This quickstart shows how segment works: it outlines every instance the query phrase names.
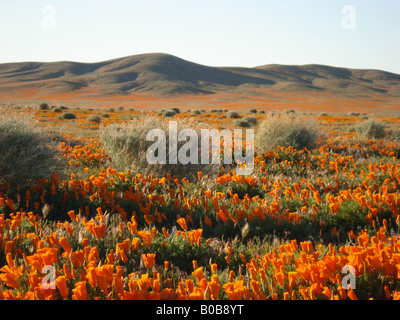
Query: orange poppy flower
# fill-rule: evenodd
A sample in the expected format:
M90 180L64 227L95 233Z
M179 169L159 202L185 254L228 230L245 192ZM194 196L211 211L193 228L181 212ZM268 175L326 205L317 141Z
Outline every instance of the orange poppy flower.
M181 226L183 230L187 231L188 228L186 222L185 218L181 218L177 220L177 223Z
M70 252L71 254L72 249L69 244L66 238L64 237L62 237L59 241L59 242L63 248L65 252L69 254Z
M87 300L89 296L86 289L86 281L80 281L75 284L75 288L71 291L73 291L72 299L75 300Z
M147 254L142 254L143 261L146 268L146 269L151 270L153 267L155 263L155 258L156 254L153 254L149 253Z

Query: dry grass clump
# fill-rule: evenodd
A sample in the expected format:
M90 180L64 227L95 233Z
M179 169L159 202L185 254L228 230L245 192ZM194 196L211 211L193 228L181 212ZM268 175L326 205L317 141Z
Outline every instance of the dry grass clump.
M359 137L363 138L372 139L381 139L383 138L388 134L387 127L383 122L377 121L373 119L368 119L370 120L364 121L355 127L355 130L359 136Z
M360 116L360 113L358 112L354 112L352 111L348 113L349 116L353 116L356 117Z
M297 149L301 149L306 148L310 149L316 145L319 135L317 128L317 122L313 117L299 116L295 116L287 114L283 114L278 116L268 117L259 125L256 134L256 145L260 152L268 151L279 146L284 147L292 146Z
M87 121L90 122L100 123L102 120L102 116L97 114L92 114L94 115L91 115L87 117Z
M12 189L18 185L22 187L27 183L35 183L38 178L50 178L53 172L60 168L60 160L54 147L51 135L37 126L28 113L18 113L18 115L9 110L3 109L0 114L0 177L5 183L9 183Z
M257 117L253 116L247 116L242 119L246 121L249 123L253 126L256 126L258 124L258 120Z
M204 175L213 175L219 172L220 166L212 164L201 164L201 134L200 130L204 128L204 123L201 129L196 122L189 120L178 122L178 133L184 129L194 129L198 135L195 140L178 141L177 150L179 153L183 145L188 146L187 141L194 145L197 153L198 151L198 164L187 163L187 164L180 163L179 158L176 164L172 164L169 160L169 143L170 139L169 126L170 121L157 117L149 117L138 121L133 121L123 124L114 124L106 126L100 128L100 143L112 160L112 166L118 170L123 171L129 169L133 172L141 173L142 175L146 175L150 174L155 177L163 177L167 173L180 178L186 177L188 179L197 177L197 172L202 171ZM166 163L160 163L150 164L147 158L146 154L150 147L159 141L157 136L154 140L148 139L148 132L152 129L160 129L165 133L166 141L165 148L160 148L166 155ZM157 151L154 156L159 156ZM186 155L190 154L188 149Z

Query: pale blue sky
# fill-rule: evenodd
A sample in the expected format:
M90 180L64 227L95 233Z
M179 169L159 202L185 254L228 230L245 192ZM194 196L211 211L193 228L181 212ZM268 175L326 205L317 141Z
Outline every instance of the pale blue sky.
M191 61L212 66L238 66L251 67L270 63L287 64L305 64L314 63L345 67L379 69L400 73L400 0L394 0L232 0L96 0L0 0L0 62L35 61L58 61L63 60L93 62L141 53L160 52L172 54ZM351 5L355 10L355 29L343 28L343 19L349 15L341 12L344 5ZM49 5L55 11L46 11Z

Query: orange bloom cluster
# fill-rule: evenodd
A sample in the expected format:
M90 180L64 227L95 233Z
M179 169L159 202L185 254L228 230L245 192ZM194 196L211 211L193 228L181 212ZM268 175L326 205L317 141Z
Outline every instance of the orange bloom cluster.
M353 240L357 243L334 248L331 243L325 251L324 245L318 245L316 249L311 242L306 241L299 244L294 240L288 242L260 257L251 258L249 262L241 255L243 265L247 271L245 275L235 276L234 270L229 271L229 279L223 284L216 274L218 267L215 263L211 266L212 275L206 276L203 267L199 267L194 260L192 278L182 279L175 288L161 266L157 265L155 253L142 254L141 258L146 272L133 272L125 275L120 262L125 263L129 260L128 255L138 249L138 245L146 245L146 239L159 237L154 229L150 232L138 231L139 238L127 239L117 243L115 249L110 251L103 261L97 246L91 246L88 241L105 241L104 236L93 231L91 222L96 221L100 222L106 219L99 209L99 213L94 219L87 221L69 213L75 220L70 223L66 222L57 224L57 230L49 234L45 234L41 220L31 213L19 212L6 219L0 214L0 226L2 233L1 244L6 256L7 264L0 269L0 281L2 288L0 295L1 299L152 299L219 299L221 290L231 299L301 299L311 300L325 297L331 299L356 299L356 291L343 288L342 281L343 276L342 269L347 265L354 267L357 280L363 275L378 272L393 282L400 279L400 239L387 235L383 227L372 237L364 230ZM187 231L190 241L199 245L202 230ZM67 231L77 232L78 228L84 237L78 246L71 243L73 236ZM32 254L27 254L19 248L21 241L30 241ZM51 266L55 269L54 279L47 281L44 268ZM392 299L399 298L399 294L396 290L386 287L385 294ZM237 253L229 246L226 250L231 258ZM120 236L123 225L116 233ZM32 233L26 233L26 229L32 229ZM128 283L123 281L124 277L128 277Z
M369 298L358 286L352 289L343 284L345 266L354 267L356 282L364 284L378 275L382 285L380 298L400 300L400 292L396 286L400 276L399 204L400 166L396 160L397 144L381 140L358 141L354 133L339 134L333 130L322 146L314 150L297 150L292 147L278 147L255 157L255 172L249 176L238 176L235 171L223 171L214 180L202 172L197 172L197 180L179 179L167 173L162 179L130 172L120 172L111 167L103 168L110 159L95 138L76 139L73 135L64 135L65 140L73 143L60 143L59 150L75 169L89 168L97 170L95 174L80 179L74 173L63 181L58 174L14 194L0 190L0 244L4 253L4 265L0 266L0 299L179 299L183 300L202 299L281 299L285 300L350 299ZM219 231L238 232L245 239L248 232L269 227L274 230L287 225L296 229L309 225L331 237L324 244L292 240L290 234L265 252L246 257L247 248L239 250L234 241L226 240L229 244L219 247L211 237ZM179 280L173 273L175 261L164 261L162 255L173 241L182 243L196 253L202 250L212 252L220 250L221 262L210 261L201 266L193 260L193 270L179 273ZM361 217L363 228L345 231L335 221L352 220L355 211ZM60 219L50 224L46 218L52 214L60 214ZM213 117L215 124L228 124ZM362 162L357 157L358 153L366 156ZM346 245L339 237L345 233ZM343 124L354 120L342 118ZM332 119L323 117L328 125ZM379 156L379 162L369 155Z
M81 166L85 167L90 166L98 166L105 163L106 161L111 159L105 154L103 149L101 148L97 139L91 138L84 138L78 139L73 135L64 133L63 136L67 141L71 141L74 146L70 144L66 144L65 142L60 142L59 149L64 157L68 160L69 164L72 166L80 167Z

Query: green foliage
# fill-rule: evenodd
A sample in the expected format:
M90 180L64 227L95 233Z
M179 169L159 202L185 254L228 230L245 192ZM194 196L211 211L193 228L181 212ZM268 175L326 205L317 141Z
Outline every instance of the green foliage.
M258 119L254 116L247 116L243 118L243 120L249 123L253 126L256 126L258 123Z
M341 203L339 211L335 214L330 213L328 205L323 206L321 213L317 214L317 218L324 220L325 226L324 224L325 229L330 230L335 226L342 229L346 232L353 230L360 229L366 227L367 223L365 217L368 213L368 210L363 210L358 202L346 200L345 202Z
M76 119L76 115L73 113L69 112L65 112L60 115L56 117L58 118L56 119L63 120L71 120Z
M226 114L227 118L236 119L240 118L240 116L238 112L234 111L231 111Z
M160 245L160 242L154 245L153 250L160 264L164 261L173 261L173 267L176 267L183 271L185 271L190 274L193 270L193 260L196 260L200 266L208 264L210 260L219 264L220 265L226 264L223 256L219 255L217 251L212 249L213 248L202 243L199 247L197 244L192 245L189 241L184 239L183 236L178 236L174 233L167 238L164 245Z
M243 119L237 119L236 121L235 119L234 125L240 127L246 128L250 128L251 127L251 123Z
M39 110L49 110L50 108L48 104L46 103L41 103L39 106Z
M171 117L176 115L176 111L172 110L163 110L159 113L164 117Z

